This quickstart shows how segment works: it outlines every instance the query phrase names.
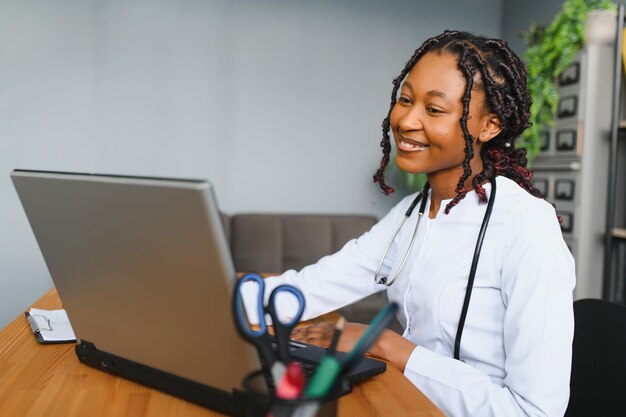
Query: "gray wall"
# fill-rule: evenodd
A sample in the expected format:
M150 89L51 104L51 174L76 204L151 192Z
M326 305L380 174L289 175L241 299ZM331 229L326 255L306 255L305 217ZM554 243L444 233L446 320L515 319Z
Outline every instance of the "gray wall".
M503 5L502 26L502 38L506 40L511 48L521 57L527 48L527 47L520 35L521 32L527 31L533 22L544 25L550 24L557 13L561 10L562 0L528 0L522 1L510 0L506 0Z
M450 27L500 37L503 0L458 1L285 1L130 0L118 1L74 0L2 0L0 8L0 329L52 286L49 275L9 179L10 169L17 168L208 178L214 181L222 209L227 212L260 211L355 213L383 214L401 195L384 198L370 182L379 160L380 123L388 108L391 81L414 50L426 38Z

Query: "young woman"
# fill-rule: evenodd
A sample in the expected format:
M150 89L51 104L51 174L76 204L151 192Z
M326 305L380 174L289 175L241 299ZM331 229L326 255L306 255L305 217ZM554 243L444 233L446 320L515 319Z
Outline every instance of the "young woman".
M390 361L445 413L450 416L563 416L568 401L573 324L572 293L575 283L574 261L562 237L555 211L530 182L532 175L526 168L525 151L515 147L514 141L528 125L531 100L526 87L526 72L520 59L500 40L487 39L462 32L447 31L426 41L414 54L394 82L389 113L383 124L383 159L374 179L387 194L394 191L385 184L383 172L389 161L391 148L389 130L393 132L398 168L411 173L427 173L429 186L413 213L397 231L416 195L406 197L366 234L346 244L343 249L298 272L291 271L267 280L268 290L281 283L295 284L304 292L307 303L304 319L315 317L361 299L377 291L387 290L389 300L400 304L399 320L405 328L403 336L386 330L370 353ZM327 344L332 334L332 324L322 323L297 331L293 336L314 344ZM349 323L341 338L339 350L349 350L367 326ZM484 234L481 251L475 251L479 234Z

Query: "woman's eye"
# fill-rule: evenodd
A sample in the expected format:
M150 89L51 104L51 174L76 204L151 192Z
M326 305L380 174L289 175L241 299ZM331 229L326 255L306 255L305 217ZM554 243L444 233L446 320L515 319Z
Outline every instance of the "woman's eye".
M436 114L440 114L444 112L443 111L437 108L431 107L430 106L425 109L430 113Z
M404 104L409 104L411 103L411 99L405 96L401 96L398 98L398 102Z

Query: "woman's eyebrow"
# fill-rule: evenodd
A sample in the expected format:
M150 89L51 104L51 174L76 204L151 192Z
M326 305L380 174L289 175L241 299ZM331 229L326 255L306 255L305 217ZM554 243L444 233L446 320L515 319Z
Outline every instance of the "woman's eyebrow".
M438 90L431 90L427 92L426 95L430 96L439 97L448 102L450 102L450 100L446 94Z
M446 101L446 102L450 102L451 101L449 97L443 92L439 90L431 90L426 93L427 96L435 97L439 97ZM413 87L409 80L405 80L403 83L403 87L406 86L409 90L413 91Z

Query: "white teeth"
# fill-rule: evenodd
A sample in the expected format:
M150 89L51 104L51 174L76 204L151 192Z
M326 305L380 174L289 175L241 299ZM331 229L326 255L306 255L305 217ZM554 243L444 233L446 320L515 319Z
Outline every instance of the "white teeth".
M427 148L429 146L419 144L409 143L401 140L400 143L402 148L406 150L422 150Z

